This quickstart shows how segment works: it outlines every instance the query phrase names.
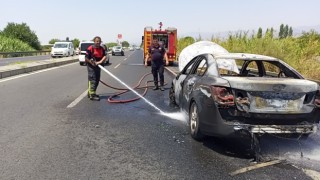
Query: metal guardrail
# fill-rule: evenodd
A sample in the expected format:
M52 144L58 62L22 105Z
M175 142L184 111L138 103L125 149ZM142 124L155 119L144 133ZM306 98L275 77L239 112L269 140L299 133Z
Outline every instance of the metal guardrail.
M16 57L31 56L42 55L46 55L50 54L51 51L49 50L45 50L43 51L33 51L17 52L0 52L0 58L5 58Z

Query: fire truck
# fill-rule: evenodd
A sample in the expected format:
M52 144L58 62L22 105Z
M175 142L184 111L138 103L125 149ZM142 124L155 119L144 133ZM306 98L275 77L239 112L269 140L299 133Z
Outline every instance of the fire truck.
M148 53L148 49L152 44L153 39L158 39L160 45L162 45L166 50L169 62L169 66L170 64L171 66L176 59L177 43L177 29L173 27L169 27L163 30L161 29L162 23L160 23L160 28L158 29L154 29L150 26L148 26L144 28L143 44L144 56L144 60ZM151 59L149 57L148 61L148 65L152 64L151 63Z

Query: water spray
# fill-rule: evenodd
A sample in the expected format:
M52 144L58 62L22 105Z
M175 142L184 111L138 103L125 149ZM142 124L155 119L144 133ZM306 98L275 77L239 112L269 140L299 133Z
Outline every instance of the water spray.
M160 115L166 116L172 119L175 119L181 121L185 121L186 118L185 117L183 114L184 113L167 113L163 111L159 108L156 106L151 102L136 91L132 88L126 84L114 75L109 71L102 66L100 65L98 65L100 69L101 69L116 80L131 91L135 94L141 98L147 103L159 112Z

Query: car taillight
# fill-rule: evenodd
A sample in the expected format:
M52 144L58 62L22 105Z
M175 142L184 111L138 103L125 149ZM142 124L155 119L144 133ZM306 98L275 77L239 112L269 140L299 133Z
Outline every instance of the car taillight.
M225 87L211 86L211 93L213 98L218 104L223 105L234 105L234 97L230 91L230 90Z
M314 104L318 107L320 108L320 90L318 90L316 96Z

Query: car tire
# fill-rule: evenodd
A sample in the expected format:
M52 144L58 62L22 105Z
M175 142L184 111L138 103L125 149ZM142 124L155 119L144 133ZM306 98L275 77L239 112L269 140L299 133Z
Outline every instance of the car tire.
M201 133L200 128L200 123L198 107L196 103L194 102L192 102L189 112L189 119L190 133L192 138L198 141L199 141L203 140L205 136Z
M79 62L80 66L84 66L84 62Z
M169 100L171 101L169 101L171 105L173 105L178 106L175 99L175 95L174 86L172 85L169 92Z

